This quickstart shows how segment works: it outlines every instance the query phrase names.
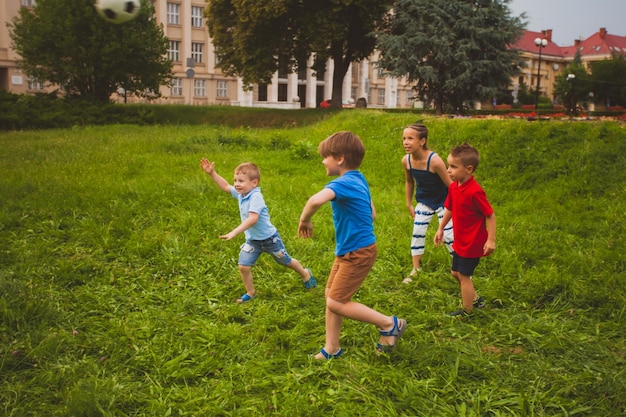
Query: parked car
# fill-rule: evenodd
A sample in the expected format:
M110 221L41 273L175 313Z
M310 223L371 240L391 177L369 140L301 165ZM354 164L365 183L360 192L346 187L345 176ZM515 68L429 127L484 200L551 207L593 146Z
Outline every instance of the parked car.
M321 108L330 108L332 103L331 99L326 99L321 102L319 106Z

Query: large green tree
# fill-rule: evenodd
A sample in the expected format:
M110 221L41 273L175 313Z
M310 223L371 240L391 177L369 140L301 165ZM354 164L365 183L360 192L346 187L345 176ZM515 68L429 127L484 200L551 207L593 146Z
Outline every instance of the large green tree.
M9 26L14 48L20 56L19 63L24 72L42 82L47 82L60 86L67 95L104 101L108 101L112 93L123 87L126 94L152 98L159 95L159 87L171 81L172 65L166 56L168 41L165 37L161 26L157 26L152 16L154 7L145 1L140 14L132 21L118 25L107 22L97 15L92 0L38 0L34 9L22 8Z
M219 59L219 67L228 74L241 76L244 84L269 83L273 74L286 62L290 71L303 64L308 56L314 55L316 59L313 68L320 72L328 57L334 61L332 101L333 107L340 107L342 102L342 83L350 64L369 56L375 48L375 32L392 4L392 0L208 0L206 14L209 31Z
M626 106L626 57L615 53L612 58L591 63L591 77L592 85L590 87L594 94L595 99L607 105L615 106L616 105Z
M519 53L511 47L521 35L524 27L523 16L513 17L508 6L509 0L397 0L385 30L378 36L378 47L382 55L379 65L393 75L406 77L415 84L418 97L425 102L433 102L437 113L448 111L461 112L468 101L489 99L509 85L511 78L519 73L520 62Z

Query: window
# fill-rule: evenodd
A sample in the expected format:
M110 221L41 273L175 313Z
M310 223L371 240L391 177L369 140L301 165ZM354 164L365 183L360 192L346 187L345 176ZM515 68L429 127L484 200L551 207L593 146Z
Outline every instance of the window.
M217 83L217 97L227 97L228 95L228 81L222 80L218 80Z
M378 104L385 104L385 90L384 88L380 88L379 90L378 88Z
M180 60L180 41L174 41L170 40L169 43L167 54L168 54L168 59L173 62L179 62Z
M287 95L288 87L286 83L279 83L277 87L278 97L278 101L281 102L286 102L287 100Z
M191 56L195 61L197 63L203 63L203 50L204 44L202 43L192 42L191 47Z
M26 7L32 7L36 6L36 0L21 0L21 6Z
M170 96L182 96L183 94L183 80L180 78L173 78L171 83L170 92Z
M169 3L168 1L167 6L167 23L169 24L176 25L180 24L180 5L175 3Z
M202 7L194 6L192 6L191 11L191 23L192 27L201 28L202 26L202 17L203 19L202 13L203 11Z
M42 82L39 81L34 78L29 78L28 81L28 89L31 90L43 90L44 87Z
M268 93L268 85L266 84L259 84L258 87L258 101L267 101Z
M195 79L194 82L194 96L201 97L205 97L206 95L206 84L205 80L201 79Z

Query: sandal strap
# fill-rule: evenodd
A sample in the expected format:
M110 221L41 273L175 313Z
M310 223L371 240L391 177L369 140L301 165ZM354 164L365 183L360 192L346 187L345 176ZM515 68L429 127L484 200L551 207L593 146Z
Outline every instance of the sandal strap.
M393 320L394 324L391 330L386 331L380 330L379 329L379 334L382 336L397 336L400 332L400 330L398 326L398 320L397 316L393 316Z
M332 354L328 353L323 347L320 351L320 352L324 357L327 360L335 358L339 358L343 352L344 351L340 348L338 349L336 353Z

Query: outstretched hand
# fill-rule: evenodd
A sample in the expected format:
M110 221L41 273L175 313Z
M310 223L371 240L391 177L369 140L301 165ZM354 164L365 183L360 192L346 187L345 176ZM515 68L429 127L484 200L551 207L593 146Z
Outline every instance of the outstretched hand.
M298 236L302 238L313 238L314 233L313 232L313 225L311 221L301 221L299 222L298 231Z
M214 172L215 167L215 163L211 162L207 159L206 158L202 158L200 164L201 167L207 174L212 175Z

